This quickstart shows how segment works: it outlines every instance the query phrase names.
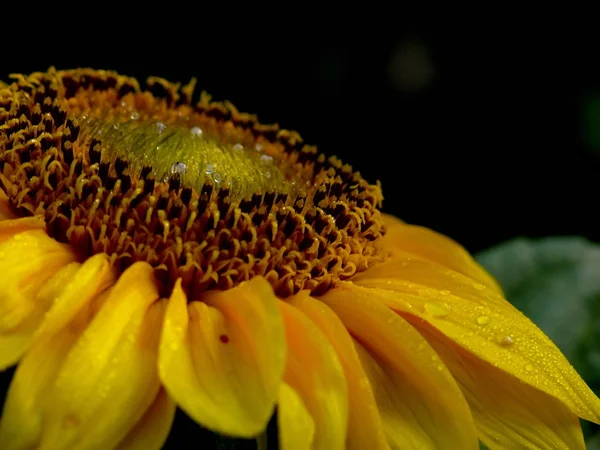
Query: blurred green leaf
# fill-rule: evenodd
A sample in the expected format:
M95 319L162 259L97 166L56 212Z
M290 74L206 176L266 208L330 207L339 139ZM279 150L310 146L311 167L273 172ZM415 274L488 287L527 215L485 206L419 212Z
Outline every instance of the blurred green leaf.
M600 340L600 246L580 237L550 237L536 240L518 238L482 252L475 257L501 284L508 300L539 326L556 344L595 393L600 395L600 349L597 344ZM589 437L598 431L598 426L583 422L584 433Z

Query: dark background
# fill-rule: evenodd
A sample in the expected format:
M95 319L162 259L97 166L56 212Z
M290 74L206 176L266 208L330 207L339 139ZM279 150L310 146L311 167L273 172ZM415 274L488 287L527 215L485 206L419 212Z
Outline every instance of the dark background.
M6 48L0 62L0 76L6 80L8 73L85 66L114 70L144 79L150 74L185 83L196 76L199 88L210 92L216 100L228 99L243 111L257 113L261 120L297 130L309 144L317 144L325 154L335 154L355 167L369 180L383 182L384 210L413 223L425 225L455 238L473 253L512 237L579 234L600 242L600 221L597 217L598 184L595 178L600 171L600 143L594 141L594 130L600 132L600 117L588 114L600 97L600 71L596 66L599 38L560 31L516 33L509 29L479 30L473 33L427 32L405 23L392 29L382 25L377 33L360 30L335 30L312 41L299 39L302 33L289 31L259 42L246 29L239 33L223 30L219 38L198 34L164 40L160 35L142 45L126 36L82 51L69 47L69 40L27 55L18 46ZM85 33L79 39L82 50L87 44Z
M507 28L471 32L429 32L407 23L392 26L371 24L375 29L332 30L316 38L309 26L275 33L266 41L257 42L250 27L232 31L224 27L217 36L196 28L192 34L166 36L165 30L150 27L144 42L117 25L118 39L91 44L87 37L99 30L86 30L82 23L72 36L38 35L33 51L25 51L23 45L5 45L0 58L0 77L6 81L9 73L42 71L53 65L60 69L82 66L114 70L143 79L151 74L184 83L196 76L199 88L210 92L216 100L229 100L241 110L256 113L263 122L274 122L299 132L307 143L316 144L327 154L335 154L355 167L371 182L381 181L385 198L384 210L410 222L424 225L453 237L474 253L516 236L581 235L600 243L600 221L597 217L600 164L600 69L596 66L600 38L569 33L559 27L546 34L529 29L521 35ZM180 412L169 444L175 445L173 435L207 438ZM109 24L102 28L107 35L114 34Z

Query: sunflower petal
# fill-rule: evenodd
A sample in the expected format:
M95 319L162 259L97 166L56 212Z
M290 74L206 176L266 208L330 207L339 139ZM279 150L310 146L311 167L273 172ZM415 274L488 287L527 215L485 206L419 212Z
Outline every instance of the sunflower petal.
M310 414L307 410L302 400L295 390L285 383L281 384L278 406L278 411L279 447L283 450L311 450L315 432L315 424Z
M353 291L359 290L377 299L402 315L419 317L465 349L524 382L560 400L579 416L600 424L600 401L589 388L550 339L528 319L495 291L463 275L428 262L408 259L393 261L376 266L376 270L367 270L353 278ZM416 327L421 322L415 321Z
M450 238L425 227L406 224L394 216L383 214L387 230L383 245L392 250L392 255L411 254L419 258L436 263L463 274L501 293L501 288L495 279L480 265L474 259L462 246Z
M360 450L367 448L374 450L389 448L371 385L363 368L348 332L339 318L330 308L323 303L309 296L307 290L285 299L286 301L304 313L326 336L338 356L343 368L348 387L349 415L346 448Z
M349 282L326 293L321 298L340 318L357 343L356 347L366 372L373 386L389 442L392 448L415 448L476 449L478 444L474 425L467 403L453 378L423 337L403 319L371 298L368 290L352 289Z
M560 401L526 384L522 383L516 378L498 369L465 350L430 327L420 324L421 332L442 359L460 385L471 408L480 437L491 449L516 449L531 448L553 450L568 450L585 449L582 431L577 417Z
M347 386L342 367L333 348L321 331L301 311L282 301L280 307L285 326L288 351L284 379L299 395L315 423L315 434L312 449L343 449L346 441L348 410L348 395Z
M33 334L42 321L47 310L52 305L53 297L38 295L41 289L55 273L68 264L76 260L76 255L69 247L52 239L42 230L37 228L39 221L12 220L0 222L0 273L2 273L2 286L0 292L0 348L7 350L0 353L0 371L17 361L27 347Z
M74 278L79 271L81 264L74 262L68 264L57 271L40 289L33 301L37 308L15 328L6 333L0 333L0 370L12 365L18 361L30 345L33 339L35 334L43 320L45 310L53 304L54 299L59 297L64 288L70 280Z
M177 282L169 301L160 349L159 364L160 376L170 395L184 411L200 424L219 433L248 438L256 436L265 428L276 403L284 370L285 358L284 330L275 295L270 285L263 278L255 278L230 290L206 293L200 300L188 303L179 281Z
M64 358L80 334L80 326L89 322L89 306L93 299L112 282L112 274L105 256L99 255L88 259L66 283L49 312L47 318L37 332L35 341L17 368L9 389L0 421L0 442L8 443L6 449L21 449L34 447L38 444L42 431L43 410L47 393L54 380ZM72 321L78 314L80 320Z
M121 443L116 448L116 450L157 450L162 448L169 434L174 418L176 409L176 405L169 397L165 390L161 387L153 403L140 420Z

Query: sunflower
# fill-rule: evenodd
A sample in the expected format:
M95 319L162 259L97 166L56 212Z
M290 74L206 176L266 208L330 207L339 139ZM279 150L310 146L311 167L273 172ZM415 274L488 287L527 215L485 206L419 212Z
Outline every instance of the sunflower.
M195 99L194 81L184 86L151 77L143 89L136 80L112 72L87 69L59 71L52 68L47 72L13 76L0 90L0 371L17 364L0 419L1 449L159 449L169 434L177 406L201 426L221 435L248 438L260 436L275 413L281 449L477 449L479 439L493 449L514 448L585 449L578 417L600 424L600 402L550 340L505 300L498 284L455 242L430 230L407 224L381 212L382 191L335 157L326 158L295 133L259 123L254 115L239 113L230 103L215 103L204 93Z

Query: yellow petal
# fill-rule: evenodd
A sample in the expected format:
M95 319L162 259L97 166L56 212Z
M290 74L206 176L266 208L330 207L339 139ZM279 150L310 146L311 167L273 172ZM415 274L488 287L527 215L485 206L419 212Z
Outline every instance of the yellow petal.
M40 448L49 450L72 449L113 448L132 429L153 402L160 387L156 365L160 332L167 300L158 301L159 297L152 267L145 263L136 263L124 272L111 290L105 302L64 360L48 395L44 418L44 426Z
M2 276L2 289L0 289L0 351L0 371L17 361L27 347L33 334L42 321L46 312L53 302L53 297L40 295L40 290L56 272L68 264L76 260L76 255L70 247L59 243L47 236L45 232L39 228L39 221L18 219L0 222L0 272Z
M315 432L315 424L310 414L296 391L286 383L282 383L279 397L277 421L278 419L279 446L281 450L311 450Z
M433 329L421 324L421 332L442 359L460 385L472 411L480 437L491 449L520 449L529 448L553 450L585 450L583 435L578 418L560 401L520 381L516 378L498 369L465 350Z
M391 447L422 449L433 448L456 449L476 449L478 445L474 424L467 404L454 379L424 338L407 322L384 306L372 299L368 290L352 289L351 283L343 283L320 298L338 315L350 333L357 340L357 349L365 370L371 381L382 417L385 430Z
M87 260L65 285L49 312L48 316L36 334L36 340L17 368L9 389L0 421L0 442L7 443L7 449L23 449L36 446L39 441L42 431L43 410L49 389L53 382L65 356L81 333L80 327L87 324L91 318L89 304L113 281L106 255L97 255ZM77 315L79 320L72 321Z
M169 434L174 419L176 407L175 403L169 397L165 390L161 387L153 403L140 420L121 443L116 448L116 450L158 450L162 448Z
M334 349L343 367L348 389L349 412L346 448L350 450L361 450L367 448L374 450L389 448L372 388L360 361L348 332L339 318L330 308L323 303L309 296L307 290L286 299L286 301L303 312L325 335Z
M286 338L288 352L284 379L299 395L315 423L315 434L312 449L319 450L341 449L345 446L348 421L348 395L347 386L342 366L333 348L325 336L311 320L297 309L282 301L280 305L282 316L285 324Z
M285 351L284 330L276 298L271 286L266 280L257 277L230 290L210 292L204 295L200 300L189 303L178 281L170 298L160 347L159 366L160 376L170 395L187 414L203 426L219 433L248 438L258 435L265 427L273 412L278 397L285 364Z
M425 227L406 224L392 215L383 214L387 230L383 244L395 255L404 255L408 254L441 265L470 277L487 286L498 291L502 292L498 283L483 267L479 265L461 245L449 238Z
M534 387L562 401L576 414L585 419L600 423L600 402L549 338L528 319L495 291L463 275L425 261L409 260L397 260L375 266L372 270L358 274L352 280L356 288L386 304L402 315L419 317L467 350Z
M18 361L30 345L38 328L44 319L44 311L51 306L56 298L60 296L63 290L70 280L74 278L79 271L81 264L74 262L68 264L60 269L42 286L32 302L36 307L18 326L7 332L0 333L0 370L12 365Z

